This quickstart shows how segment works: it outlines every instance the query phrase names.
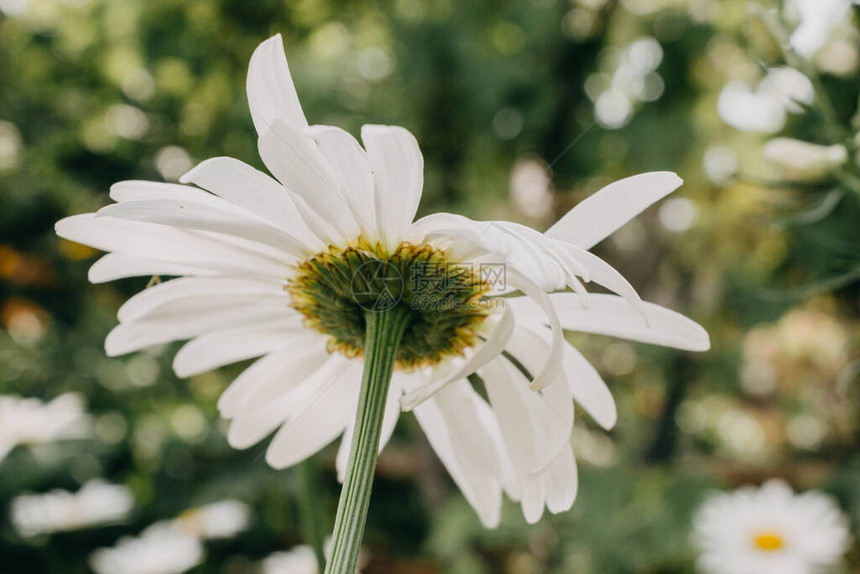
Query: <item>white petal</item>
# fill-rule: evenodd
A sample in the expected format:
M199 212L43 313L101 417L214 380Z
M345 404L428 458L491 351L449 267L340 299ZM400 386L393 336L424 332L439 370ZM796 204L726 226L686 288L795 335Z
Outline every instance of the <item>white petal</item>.
M283 277L287 269L287 264L274 258L266 246L224 236L216 237L205 232L193 232L156 224L122 220L88 213L65 218L55 225L56 233L61 237L105 251L118 252L137 257L189 265L201 268L227 272L252 273L274 277Z
M88 277L91 283L101 283L129 277L155 275L162 276L206 276L215 274L215 271L184 264L174 263L138 257L117 253L108 253L100 258L90 267Z
M633 287L620 273L600 258L583 249L571 244L564 244L564 248L568 250L589 272L591 280L623 297L644 316L645 314L641 299Z
M413 220L419 204L423 187L423 158L417 140L408 130L396 126L364 125L361 131L362 138L374 175L376 195L375 199L376 219L379 233L385 238L391 249L403 239Z
M238 237L271 246L296 258L303 258L308 251L307 246L286 232L248 212L238 212L234 209L229 209L230 204L212 195L207 201L174 199L157 199L126 201L104 207L97 212L97 217L114 217L119 219L160 224L183 229L209 231Z
M253 410L278 398L289 391L322 366L331 357L325 348L325 339L309 334L306 340L295 344L289 348L271 353L255 362L241 373L222 394L218 402L218 410L224 418L233 418L244 408Z
M273 468L285 468L303 460L331 442L344 431L349 420L357 409L363 365L362 361L353 361L347 371L337 375L309 400L302 410L290 418L278 432L267 450L266 460Z
M253 301L260 297L280 297L286 310L288 306L288 297L283 288L283 284L236 277L225 277L190 277L171 280L146 289L129 299L118 311L117 316L120 322L127 322L140 319L161 310L161 316L168 316L173 312L180 312L191 303L198 309L200 304L221 297L242 297L247 301ZM217 311L219 303L202 309L209 311ZM163 307L169 304L179 304L174 307L164 312Z
M321 153L328 162L338 181L342 191L353 211L358 224L371 238L375 238L377 226L375 208L374 176L367 155L352 135L337 127L317 125L305 131L316 140Z
M319 240L310 230L300 216L287 191L281 184L264 173L238 160L228 157L217 157L203 161L179 179L184 183L193 183L209 191L225 200L273 223L306 244L315 252L321 246Z
M200 313L195 308L184 314L177 313L161 318L121 323L110 332L105 342L105 348L108 356L117 356L154 345L192 338L205 332L221 329L255 324L286 312L278 300L251 299L235 305L218 309L208 313Z
M306 127L307 123L296 92L287 63L281 35L277 34L260 44L250 59L247 81L247 94L253 122L259 135L263 134L273 123L276 119L282 119L299 129Z
M181 199L185 200L204 199L212 195L204 191L190 186L141 180L127 180L114 183L110 189L110 198L119 203L129 201L152 199Z
M449 376L443 376L418 388L406 393L401 399L401 406L404 411L410 411L451 382L464 378L475 372L483 365L497 357L503 350L514 330L514 323L512 314L506 306L497 324L489 336L457 370Z
M178 351L173 362L173 368L178 377L188 377L242 360L258 357L288 345L293 341L305 337L305 328L298 319L292 318L255 324L244 328L232 328L203 334L191 340Z
M542 476L531 475L531 471L539 466L538 456L543 452L543 445L535 427L535 416L553 416L545 410L538 412L536 408L536 401L540 401L538 395L522 384L513 367L505 364L500 358L485 365L480 372L483 379L492 407L496 414L507 451L510 457L521 488L521 503L527 522L534 523L539 520L544 508L546 491L545 481Z
M626 178L612 183L584 200L572 209L547 231L545 235L588 249L612 233L655 202L661 199L679 187L684 182L673 172L650 172Z
M522 290L536 305L542 309L551 329L552 337L551 350L542 369L532 373L533 379L529 384L530 388L539 391L551 383L561 371L563 358L563 345L564 341L562 327L556 310L545 292L535 284L516 273L509 273L510 284Z
M228 432L228 443L235 448L247 448L263 439L280 425L306 411L313 400L336 380L342 380L344 375L353 368L355 361L351 361L340 355L329 355L322 365L311 372L307 373L313 362L301 364L303 377L299 377L297 373L280 371L277 375L277 382L272 380L273 373L261 384L265 391L266 402L259 401L260 397L247 395L232 420ZM360 386L360 371L359 378L352 382L356 387Z
M625 299L612 295L592 294L590 306L587 310L581 308L578 297L572 293L555 293L548 296L561 318L561 324L564 329L612 336L691 351L704 351L710 347L708 334L701 326L675 311L647 302L643 303L649 324ZM518 297L505 300L514 307L516 316L540 319L537 305L531 300L524 297Z
M488 528L495 528L500 520L502 490L497 447L490 430L483 423L484 418L478 413L489 408L465 380L461 380L448 386L432 398L415 409L414 415L437 455L478 515L483 525Z
M313 140L308 136L296 130L281 120L275 120L270 128L259 137L258 144L259 153L264 162L273 175L290 190L306 202L309 207L322 219L330 223L346 238L351 239L360 232L355 220L354 209L342 191L333 171ZM313 221L305 220L309 226L313 226Z
M568 446L558 456L548 469L546 480L547 487L546 504L549 511L556 514L570 510L576 498L578 487L578 478L576 464L572 449Z

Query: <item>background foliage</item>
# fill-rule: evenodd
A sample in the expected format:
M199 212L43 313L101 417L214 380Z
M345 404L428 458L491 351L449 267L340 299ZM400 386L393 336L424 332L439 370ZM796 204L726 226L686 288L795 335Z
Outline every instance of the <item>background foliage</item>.
M143 278L90 287L85 274L95 252L55 238L52 223L67 214L91 211L107 203L110 184L123 179L175 180L198 160L227 154L261 168L244 92L247 60L259 41L282 32L293 74L310 122L339 125L356 134L362 123L399 123L416 133L427 161L422 212L446 210L484 219L512 219L545 228L574 204L611 180L644 171L675 170L687 181L674 201L651 209L597 250L628 277L644 298L679 310L701 321L711 333L714 350L701 356L592 337L574 339L610 383L619 405L619 426L608 434L580 415L575 437L582 481L573 511L527 527L517 507L509 503L500 529L485 531L439 465L410 416L405 416L391 445L381 457L366 539L372 573L691 572L690 517L708 491L782 475L799 488L820 488L835 494L856 525L860 523L860 412L856 375L860 294L857 281L858 193L847 193L838 208L798 224L784 221L828 190L762 183L778 180L760 160L761 136L741 133L723 124L716 112L717 95L729 78L750 78L779 59L743 1L691 0L349 1L1 0L0 28L0 393L50 398L67 391L81 392L94 419L95 437L35 449L18 448L0 463L0 562L7 573L88 573L88 553L193 505L225 497L241 498L255 507L252 528L234 539L209 544L207 561L193 572L249 573L261 557L301 542L293 472L267 469L259 446L240 453L228 448L214 402L242 365L182 381L171 373L169 348L109 360L101 347L120 303L147 284ZM129 485L137 507L127 524L24 540L11 527L7 510L13 496L59 487L73 490L95 475ZM645 37L659 41L660 59L644 101L635 102L622 126L616 109L601 119L593 100L633 40ZM854 69L821 76L844 126L856 111L859 85ZM812 112L791 118L788 129L797 137L822 141L821 125ZM329 517L337 497L332 451L318 458ZM515 165L533 170L539 191L513 177ZM846 570L860 573L860 556L854 550Z

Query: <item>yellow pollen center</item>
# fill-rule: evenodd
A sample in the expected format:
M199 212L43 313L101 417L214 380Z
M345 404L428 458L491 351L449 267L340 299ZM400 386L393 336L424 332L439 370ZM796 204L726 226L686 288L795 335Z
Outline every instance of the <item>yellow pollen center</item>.
M763 532L758 534L754 538L754 544L757 549L767 552L773 552L782 549L784 545L784 541L781 535L773 532Z

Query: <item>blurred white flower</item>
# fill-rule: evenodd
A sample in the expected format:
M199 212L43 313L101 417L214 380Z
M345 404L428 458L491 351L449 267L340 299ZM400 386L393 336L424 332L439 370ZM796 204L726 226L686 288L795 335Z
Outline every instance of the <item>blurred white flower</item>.
M82 397L75 393L65 393L46 403L36 398L25 398L9 395L0 397L0 462L16 446L20 444L33 445L50 443L59 440L86 437L90 430L90 417L84 412Z
M714 183L720 185L728 183L738 170L738 158L736 153L731 147L722 145L709 146L703 156L703 168L708 179Z
M833 499L814 490L797 496L783 480L769 480L762 488L745 487L731 493L717 493L705 502L695 517L695 541L700 551L698 567L705 574L815 574L838 563L851 541L846 518Z
M510 179L510 197L519 210L529 217L539 219L547 216L551 213L554 193L550 171L543 162L533 159L521 159L516 162L511 172Z
M137 537L123 537L113 547L97 549L90 557L90 567L98 574L179 574L191 569L202 562L204 558L204 551L200 538L184 532L168 520L152 524Z
M40 495L26 495L15 498L11 504L11 519L18 532L25 537L119 522L126 518L133 507L134 501L128 488L124 486L108 484L101 480L95 479L85 483L76 494L65 490L56 490Z
M688 230L694 226L698 219L698 209L695 203L689 199L681 197L669 199L660 206L659 213L659 219L664 228L673 232L683 232Z
M310 546L303 545L295 547L288 551L278 552L273 553L263 560L261 565L263 574L318 574L319 571L314 551Z
M595 101L595 118L606 129L617 129L626 125L632 119L635 101L650 102L659 99L664 89L664 82L656 71L663 59L663 51L659 42L651 36L645 36L636 39L626 46L617 59L618 64L614 71L591 76L585 88L590 98Z
M174 522L178 529L190 535L205 539L228 538L247 528L250 516L250 509L248 505L237 500L228 499L206 505L183 512Z
M822 48L827 44L834 29L848 17L853 0L789 0L789 5L796 13L799 20L799 24L790 36L790 42L793 49L801 56L805 58L812 58Z
M307 545L300 545L289 550L272 553L261 562L261 568L262 574L319 574L316 557L312 547ZM356 570L356 574L360 574L361 570L367 563L367 557L362 549ZM331 540L327 539L325 545L325 555L329 557L331 548Z
M718 113L725 123L742 131L766 133L776 133L785 126L787 112L798 113L803 109L800 104L811 104L814 97L814 91L811 81L798 71L788 67L772 68L762 81L754 88L740 81L731 81L725 85L718 99Z
M821 179L848 160L848 152L843 145L832 145L828 146L818 145L790 138L774 138L765 144L762 151L763 157L773 164L779 171L782 176L788 179L805 181Z

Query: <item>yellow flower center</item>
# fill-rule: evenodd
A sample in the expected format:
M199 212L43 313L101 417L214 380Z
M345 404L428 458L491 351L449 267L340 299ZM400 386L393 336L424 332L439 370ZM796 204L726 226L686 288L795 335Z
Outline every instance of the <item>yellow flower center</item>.
M774 532L767 531L757 534L754 538L754 544L757 549L767 552L773 552L782 549L784 545L783 537L779 534Z
M493 302L485 297L489 286L474 265L450 262L442 250L426 244L418 245L402 243L391 253L384 245L360 239L347 247L330 246L327 250L312 256L296 266L296 273L285 286L291 297L291 306L305 316L306 325L329 336L329 349L351 357L364 355L365 313L389 310L396 305L409 311L409 324L398 349L396 366L405 369L433 365L445 358L460 354L478 342L478 328L489 313Z

